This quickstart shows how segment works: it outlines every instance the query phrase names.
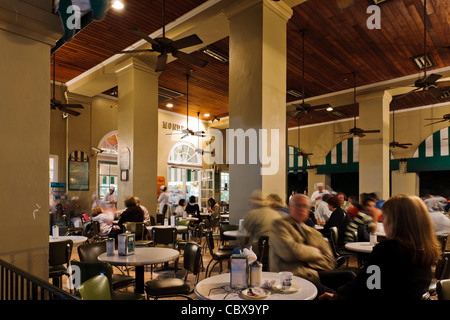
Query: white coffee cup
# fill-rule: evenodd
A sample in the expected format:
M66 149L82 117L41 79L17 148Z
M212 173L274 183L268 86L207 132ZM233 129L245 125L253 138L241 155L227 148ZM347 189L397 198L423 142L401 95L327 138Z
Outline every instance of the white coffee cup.
M293 273L288 271L281 271L283 272L279 272L280 278L281 289L284 290L289 290L292 284L292 281Z

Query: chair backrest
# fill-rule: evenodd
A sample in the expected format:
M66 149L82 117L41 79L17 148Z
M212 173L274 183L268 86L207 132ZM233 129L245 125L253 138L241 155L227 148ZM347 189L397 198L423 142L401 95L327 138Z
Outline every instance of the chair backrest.
M439 280L436 285L436 291L438 299L439 300L450 300L450 279L442 279L444 280Z
M153 239L155 245L171 245L175 248L176 244L177 230L175 227L165 228L152 227L152 241Z
M197 230L198 240L198 244L201 244L202 239L205 232L206 226L205 228L205 224L204 222L200 222L198 225Z
M213 236L212 231L209 231L205 233L207 244L209 248L211 256L213 254L214 246L214 240Z
M184 261L183 265L185 270L186 270L186 274L185 279L187 279L187 273L188 271L193 273L193 274L197 276L196 279L196 283L197 283L199 272L200 274L200 266L202 257L201 250L202 252L202 247L194 243L190 242L189 241L184 248L184 252L183 257Z
M71 265L73 274L72 277L79 277L79 284L82 284L88 280L100 274L104 274L108 279L111 288L112 286L112 277L113 271L112 267L109 263L105 262L82 262L75 260L71 260ZM77 271L74 266L78 267L79 274L75 271Z
M446 248L448 236L447 235L445 236L437 236L437 238L438 240L441 245L441 249L442 253L444 253Z
M152 226L156 225L156 221L154 216L150 216L150 225Z
M220 223L219 228L220 234L220 238L221 242L223 242L226 240L236 239L232 237L228 237L223 234L226 231L233 230L237 230L239 229L239 225L233 224L228 224L230 223L224 224L225 223Z
M109 282L108 278L104 275L100 274L88 280L81 285L78 291L79 294L83 300L111 300L111 291Z
M435 271L435 275L436 279L440 280L445 279L449 279L450 277L450 252L445 252L442 256L442 258L437 262Z
M263 265L263 269L265 269L266 270L268 266L269 250L269 236L260 236L260 238L258 240L258 246L260 255L259 260Z
M51 242L49 244L49 266L56 266L65 264L69 264L71 257L73 245L73 241L71 240L63 240L65 241Z
M164 222L164 214L160 213L161 214L157 214L156 217L156 224L163 224Z
M330 244L332 249L335 256L338 256L337 250L338 242L338 228L334 226L333 226L329 228L330 232Z
M179 222L178 220L178 225L183 226L189 227L190 223L190 221L184 220L180 220ZM184 230L179 230L178 233L181 234L187 234L189 232L189 228L188 228Z
M122 224L127 232L134 233L136 237L136 240L144 240L145 238L145 232L146 230L144 222L126 222Z
M94 242L78 246L78 252L79 258L81 262L98 262L97 257L101 254L105 252L106 252L106 241L100 241L98 242Z

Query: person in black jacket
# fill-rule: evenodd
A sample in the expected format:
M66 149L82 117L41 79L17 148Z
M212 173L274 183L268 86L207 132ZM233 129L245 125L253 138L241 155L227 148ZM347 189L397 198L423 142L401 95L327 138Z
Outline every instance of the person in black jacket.
M185 210L188 215L190 214L194 217L198 218L198 220L194 223L197 224L202 221L202 219L200 213L199 205L196 202L196 197L192 195L192 196L189 197L189 202L187 205Z
M126 210L122 213L118 222L118 224L122 229L123 223L128 222L143 222L144 220L144 211L138 206L134 197L130 196L129 196L125 198L124 203Z
M338 246L342 249L345 244L344 239L345 233L347 226L350 222L350 217L346 213L341 207L341 202L337 196L332 196L325 199L328 204L328 209L333 212L330 217L325 224L323 229L321 230L322 234L326 237L330 237L330 227L337 227L338 231Z
M387 239L379 243L374 247L366 265L352 282L338 288L335 293L325 293L319 296L319 300L342 299L371 301L366 299L387 301L410 300L420 300L429 287L432 277L431 267L436 263L440 254L440 247L432 228L431 220L424 202L416 196L400 194L392 197L383 204L383 223Z

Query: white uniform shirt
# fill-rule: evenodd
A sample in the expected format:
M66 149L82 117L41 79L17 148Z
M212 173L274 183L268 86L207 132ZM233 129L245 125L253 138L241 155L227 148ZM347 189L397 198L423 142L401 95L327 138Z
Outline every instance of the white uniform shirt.
M322 196L321 197L326 194L330 194L329 190L323 189L322 192L321 192L317 190L312 194L311 199L311 204L317 206L323 201L321 199L317 200L315 200L318 196Z
M159 197L158 199L158 203L160 203L159 209L159 213L162 214L163 212L164 205L169 205L169 193L167 192L162 192ZM171 208L168 208L168 212L169 210Z
M116 205L110 201L112 201L116 202L116 196L114 192L112 194L109 192L104 196L103 201L105 204L105 208L113 207Z

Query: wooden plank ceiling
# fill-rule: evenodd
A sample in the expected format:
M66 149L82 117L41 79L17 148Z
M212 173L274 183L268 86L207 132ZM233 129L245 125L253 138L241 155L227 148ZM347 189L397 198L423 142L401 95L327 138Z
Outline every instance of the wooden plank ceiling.
M381 29L367 29L366 22L370 15L366 13L367 7L373 3L369 0L355 0L355 4L344 10L339 10L334 0L309 0L293 8L294 13L287 26L288 53L287 58L287 88L302 92L302 58L300 30L305 30L305 68L304 89L306 98L353 88L352 72L357 72L357 87L421 72L410 58L424 54L423 37L423 0L389 0L379 5L381 12ZM133 26L149 34L162 27L161 0L146 0L134 1L128 0L123 11L110 10L107 16L101 21L92 23L56 52L56 81L66 82L110 57L115 52L126 48L140 39L127 29ZM172 61L161 74L159 80L160 86L186 94L186 73L193 69L189 84L189 102L190 116L197 116L197 112L201 113L200 118L205 120L228 115L228 63L221 63L199 51L194 53L209 60L209 64L202 69L180 60ZM434 69L450 66L450 0L428 0L427 51L431 57ZM205 0L167 0L166 5L166 24L172 21L205 2ZM437 99L423 92L417 92L392 103L390 108L402 109L442 102L450 99ZM302 117L302 125L353 117L357 109L353 106L342 106L337 109L345 115L340 117L326 111L315 111L311 117ZM186 96L172 99L174 107L169 109L161 102L160 108L186 114ZM210 46L228 56L228 37ZM287 94L287 103L299 99ZM294 118L288 126L296 126L298 121ZM204 117L203 113L210 113L210 117Z

